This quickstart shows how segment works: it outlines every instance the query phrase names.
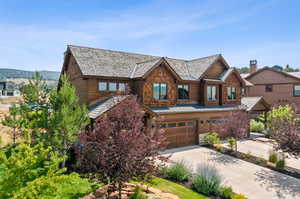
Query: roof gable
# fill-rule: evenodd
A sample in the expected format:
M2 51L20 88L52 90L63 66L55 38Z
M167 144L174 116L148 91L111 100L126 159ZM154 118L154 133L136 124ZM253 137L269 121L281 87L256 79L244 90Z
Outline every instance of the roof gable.
M297 74L292 74L285 72L276 70L268 67L264 67L249 75L244 78L254 84L279 83L294 83L300 81L300 77L297 76ZM271 76L273 77L271 78L267 78Z

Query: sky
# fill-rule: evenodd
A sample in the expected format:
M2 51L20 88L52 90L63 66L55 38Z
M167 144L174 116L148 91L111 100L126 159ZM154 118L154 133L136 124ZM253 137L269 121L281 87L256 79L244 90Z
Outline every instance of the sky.
M53 0L49 1L33 0L0 0L0 68L12 68L28 70L43 70L60 71L63 63L63 54L68 44L162 56L174 58L193 59L221 53L232 67L248 66L251 59L256 59L259 66L288 65L300 68L300 1L296 0L180 0L154 0L150 1L136 0L103 1L99 0Z

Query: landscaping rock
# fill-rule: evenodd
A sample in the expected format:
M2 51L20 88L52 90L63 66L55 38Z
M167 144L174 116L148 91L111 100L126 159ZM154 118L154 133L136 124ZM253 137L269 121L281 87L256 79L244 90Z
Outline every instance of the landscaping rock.
M91 194L85 196L80 199L96 199L96 197L94 196L95 195L91 193Z
M103 199L107 198L107 195L109 187L107 184L106 186L104 186L100 188L95 191L95 195L97 199L99 198L100 199L100 198Z

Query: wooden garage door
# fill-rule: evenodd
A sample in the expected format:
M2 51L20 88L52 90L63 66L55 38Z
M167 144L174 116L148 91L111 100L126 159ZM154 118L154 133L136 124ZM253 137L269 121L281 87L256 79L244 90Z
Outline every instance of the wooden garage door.
M198 144L198 136L196 132L197 128L197 126L196 121L175 121L177 122L172 122L162 123L161 126L165 131L168 143L168 147L166 148L173 148Z

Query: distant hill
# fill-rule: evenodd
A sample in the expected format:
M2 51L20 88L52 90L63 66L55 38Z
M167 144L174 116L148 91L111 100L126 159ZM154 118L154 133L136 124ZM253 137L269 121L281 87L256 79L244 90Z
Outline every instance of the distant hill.
M18 78L31 79L34 75L35 72L33 71L29 71L14 69L0 68L0 79L7 78ZM53 71L37 71L40 72L44 80L53 80L58 81L60 73L61 72Z

